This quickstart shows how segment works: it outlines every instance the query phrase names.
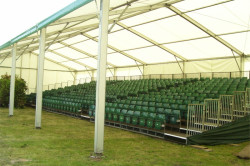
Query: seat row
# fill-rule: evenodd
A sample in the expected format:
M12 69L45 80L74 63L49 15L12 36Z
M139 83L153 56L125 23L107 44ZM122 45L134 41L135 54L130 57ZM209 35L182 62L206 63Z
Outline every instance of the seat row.
M156 112L145 112L129 110L125 109L115 108L107 108L105 112L105 119L111 121L113 121L119 123L124 123L129 125L133 125L143 127L152 128L160 130L166 125L170 124L172 125L176 125L180 124L180 110L163 109L162 112L154 113ZM94 118L95 116L95 111L94 106L91 106L89 110L89 116Z

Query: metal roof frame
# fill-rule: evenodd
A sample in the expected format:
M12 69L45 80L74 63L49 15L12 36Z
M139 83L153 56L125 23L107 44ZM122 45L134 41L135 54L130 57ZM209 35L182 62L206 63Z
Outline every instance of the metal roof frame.
M166 44L175 43L208 38L212 37L228 48L236 53L240 56L246 57L248 56L225 40L219 36L246 32L250 31L249 29L242 31L233 32L221 34L216 34L187 15L185 14L187 13L211 7L234 1L232 0L227 0L183 12L182 12L177 8L172 5L185 0L175 0L161 1L154 4L137 7L127 7L131 4L141 0L132 0L127 3L115 7L110 9L110 15L115 17L109 20L109 24L118 25L123 28L121 29L115 30L109 33L114 33L123 30L129 31L146 41L150 42L153 45L128 49L120 49L108 44L108 47L115 51L109 54L116 53L121 54L141 64L138 65L150 65L155 63L146 63L142 60L130 55L125 51L156 46L171 54L175 57L180 59L180 61L193 61L186 58L163 45ZM28 30L6 43L0 46L0 58L6 56L10 56L10 51L8 47L17 42L32 41L30 42L18 44L18 52L22 51L23 54L28 53L35 55L34 51L38 49L38 45L31 45L39 41L38 37L36 35L30 36L41 29L47 26L65 25L63 29L60 29L47 33L46 47L48 48L52 45L58 43L62 45L62 48L66 47L88 56L97 60L97 56L75 47L71 44L64 43L64 40L80 35L82 35L88 39L85 40L90 40L98 42L97 36L89 35L87 32L98 28L98 23L96 23L75 27L76 26L84 22L98 17L96 13L93 13L70 18L62 18L62 17L75 10L94 0L76 0L76 1ZM204 36L182 40L163 43L157 42L136 30L133 27L154 22L155 21L166 19L177 15L186 20L209 35L208 36ZM155 10L161 8L167 8L175 14L160 18L159 18L131 26L128 26L120 21L129 18ZM85 70L97 70L87 64L76 61L82 59L72 59L56 51L56 49L48 49L48 51L60 56L70 61L72 61L80 65L89 68ZM47 58L45 59L69 69L75 71L73 68L56 61ZM112 68L120 68L120 66L107 62ZM136 65L128 65L123 67L138 66ZM69 23L75 23L72 25L68 26ZM119 8L126 7L126 10ZM219 60L222 57L218 57ZM207 57L202 59L208 59Z

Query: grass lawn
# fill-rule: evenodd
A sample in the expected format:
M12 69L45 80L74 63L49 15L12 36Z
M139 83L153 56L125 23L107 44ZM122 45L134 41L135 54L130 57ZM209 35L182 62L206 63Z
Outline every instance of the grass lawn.
M42 130L34 129L34 121L35 111L31 108L21 109L23 110L15 109L13 117L8 117L8 109L0 108L0 166L15 165L41 165L62 166L67 165L71 166L102 165L126 165L130 166L135 165L159 165L174 166L197 165L225 166L232 165L236 166L243 165L250 165L250 161L239 159L233 155L243 149L249 142L243 143L238 146L227 145L211 146L212 152L206 152L202 150L157 139L146 136L109 127L105 127L105 132L104 155L103 159L98 161L94 160L89 157L93 151L94 141L94 123L65 116L46 112L44 111L42 115Z

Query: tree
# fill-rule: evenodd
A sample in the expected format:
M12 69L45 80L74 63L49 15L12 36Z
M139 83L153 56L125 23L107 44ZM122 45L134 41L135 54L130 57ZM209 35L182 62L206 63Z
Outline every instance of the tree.
M15 99L14 106L18 108L23 108L26 102L26 92L28 88L27 89L26 81L23 79L17 76L16 75L15 82ZM10 82L11 76L6 73L6 74L1 76L0 83L0 106L4 107L8 107L9 103L10 87Z

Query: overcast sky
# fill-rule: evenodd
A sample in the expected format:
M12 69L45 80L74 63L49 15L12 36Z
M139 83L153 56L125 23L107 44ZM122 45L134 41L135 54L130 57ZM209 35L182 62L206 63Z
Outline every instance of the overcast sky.
M0 0L0 22L1 20L0 27L0 45L1 45L25 31L38 23L56 12L73 2L75 1L73 0Z

